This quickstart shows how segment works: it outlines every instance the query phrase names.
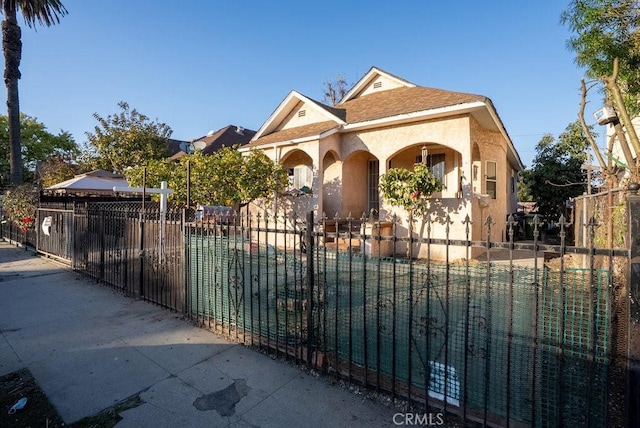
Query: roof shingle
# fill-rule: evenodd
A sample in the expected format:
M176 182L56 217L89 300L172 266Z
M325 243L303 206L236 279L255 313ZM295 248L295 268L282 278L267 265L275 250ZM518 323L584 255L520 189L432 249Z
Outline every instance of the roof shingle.
M353 99L335 106L346 111L346 122L350 124L423 111L479 101L485 103L486 97L477 95L424 87L403 87L374 93Z
M258 139L243 147L253 147L276 142L288 141L300 138L307 137L316 136L331 129L335 128L339 125L333 121L324 121L322 122L314 123L302 126L284 129L272 133Z
M401 115L475 102L485 102L489 100L484 96L424 87L401 87L393 89L377 92L348 100L333 107L328 106L313 100L321 107L347 123L352 124ZM253 147L271 143L318 135L339 125L333 121L320 122L273 132L250 143L248 147Z

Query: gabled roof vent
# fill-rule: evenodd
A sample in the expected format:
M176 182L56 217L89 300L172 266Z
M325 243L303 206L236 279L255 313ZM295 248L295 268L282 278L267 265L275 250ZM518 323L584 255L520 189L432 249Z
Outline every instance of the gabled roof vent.
M382 86L382 82L380 81L376 81L378 82L375 82L373 86L375 90L376 89L381 88Z

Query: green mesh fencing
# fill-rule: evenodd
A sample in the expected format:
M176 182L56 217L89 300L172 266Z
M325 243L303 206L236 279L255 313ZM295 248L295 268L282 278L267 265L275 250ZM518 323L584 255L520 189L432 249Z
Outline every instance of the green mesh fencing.
M331 254L322 265L323 271L317 274L324 287L327 321L323 335L326 339L326 347L337 352L340 358L423 389L428 382L428 396L444 401L445 397L448 405L460 406L466 392L468 407L502 415L506 414L507 393L510 398L510 415L513 420L530 421L536 288L533 284L533 269L514 270L512 339L509 351L507 347L508 315L504 310L509 299L509 267L493 266L488 276L486 266L470 266L468 273L466 266L418 262L410 264L391 260L380 260L339 254L337 258ZM512 388L507 392L507 355L508 351L511 363L509 377Z
M564 274L525 267L482 263L471 265L373 258L351 253L338 253L319 248L314 248L314 326L307 326L306 257L234 237L193 235L189 237L190 292L188 298L192 313L207 322L239 328L275 342L275 350L284 345L307 346L327 354L327 365L349 366L349 371L369 384L377 384L378 378L393 379L393 385L400 385L406 397L408 385L451 409L501 425L508 419L532 426L583 426L589 417L590 426L604 426L609 338L609 272L567 269Z
M541 328L540 393L539 397L540 415L539 426L606 426L607 371L608 363L610 311L609 270L595 270L592 276L590 269L566 269L561 279L565 287L560 287L561 273L544 271L540 324Z
M302 311L305 300L305 290L302 285L302 278L304 274L302 260L290 253L275 250L274 247L252 243L245 239L233 237L192 235L189 239L190 273L190 292L188 297L192 316L200 318L206 323L233 326L280 343L301 343L303 331L306 327L306 316Z

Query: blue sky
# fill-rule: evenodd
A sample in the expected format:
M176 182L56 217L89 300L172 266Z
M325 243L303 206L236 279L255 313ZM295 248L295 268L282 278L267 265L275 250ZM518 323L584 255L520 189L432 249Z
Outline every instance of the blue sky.
M292 88L321 102L323 84L341 73L352 85L374 65L419 85L484 95L492 100L526 167L532 164L536 144L545 133L558 134L575 119L579 106L579 86L583 72L574 65L574 55L566 47L569 31L558 22L569 1L460 0L453 2L429 0L334 1L184 0L180 2L149 0L96 2L83 0L62 0L69 12L56 27L31 29L23 25L23 55L20 88L21 110L43 122L51 132L70 131L80 144L86 141L85 133L95 127L94 112L104 116L118 111L117 102L124 101L151 118L168 124L173 130L173 138L189 140L230 124L257 130ZM597 99L586 108L589 113L599 108Z

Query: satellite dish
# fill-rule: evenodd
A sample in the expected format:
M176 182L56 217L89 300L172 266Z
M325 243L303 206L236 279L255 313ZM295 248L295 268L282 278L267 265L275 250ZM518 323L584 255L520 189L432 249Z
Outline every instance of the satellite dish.
M216 131L214 130L210 130L207 134L207 136L213 136L211 135L215 134Z
M202 150L206 147L206 143L205 142L200 140L201 141L195 141L193 144L194 148L198 150Z

